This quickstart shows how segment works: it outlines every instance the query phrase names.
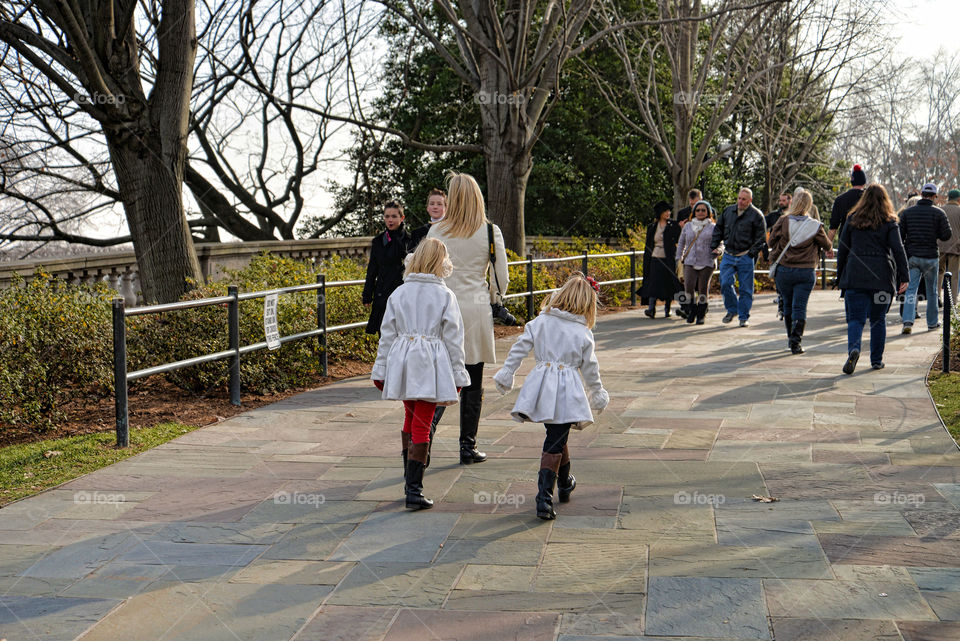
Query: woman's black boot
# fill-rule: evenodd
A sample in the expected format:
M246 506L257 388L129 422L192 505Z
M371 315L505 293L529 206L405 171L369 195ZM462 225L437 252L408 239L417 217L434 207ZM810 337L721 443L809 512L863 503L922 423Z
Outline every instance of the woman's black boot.
M463 389L460 396L460 460L461 464L483 463L487 458L486 454L477 450L477 435L482 407L483 393L482 389L469 390Z

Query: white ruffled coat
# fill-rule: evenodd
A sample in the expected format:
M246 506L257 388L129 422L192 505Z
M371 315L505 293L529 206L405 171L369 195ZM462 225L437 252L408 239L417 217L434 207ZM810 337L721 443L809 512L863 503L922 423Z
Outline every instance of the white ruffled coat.
M424 400L445 404L452 404L458 401L457 387L469 386L470 378L465 368L463 345L464 335L462 319L456 296L444 284L443 280L433 274L413 273L404 276L404 283L393 292L388 299L382 324L377 356L371 375L371 380L382 380L384 384L382 395L383 400Z
M592 410L601 411L609 403L609 396L601 382L592 331L587 327L584 317L560 310L550 309L525 325L524 332L513 345L502 367L493 377L499 391L504 394L513 388L515 373L524 358L533 350L536 363L532 371L527 375L511 413L515 420L554 424L573 423L575 429L582 429L594 421Z

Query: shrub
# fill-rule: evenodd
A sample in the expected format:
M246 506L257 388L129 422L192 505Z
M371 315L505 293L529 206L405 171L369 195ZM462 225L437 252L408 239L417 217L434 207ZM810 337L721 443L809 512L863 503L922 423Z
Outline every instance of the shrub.
M62 405L97 385L105 393L112 384L112 341L110 301L116 294L103 283L92 286L72 285L38 269L29 283L17 276L11 287L0 291L0 411L0 422L33 425L42 430L50 427L63 417Z

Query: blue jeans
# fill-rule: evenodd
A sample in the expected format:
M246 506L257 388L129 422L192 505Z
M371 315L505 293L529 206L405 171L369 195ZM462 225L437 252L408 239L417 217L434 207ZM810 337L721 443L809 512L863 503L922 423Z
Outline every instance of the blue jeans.
M926 312L927 327L935 327L938 323L938 294L937 290L939 262L938 258L908 257L909 273L909 284L905 295L902 319L904 325L913 325L916 314L918 289L921 275L925 278Z
M797 268L782 266L778 266L776 272L775 279L777 290L783 302L783 315L791 317L794 321L806 319L806 312L809 296L816 283L816 276L814 268Z
M751 311L754 289L754 259L748 255L734 256L725 252L720 265L720 284L725 308L728 313L738 315L740 320L748 320ZM739 283L739 300L734 285L735 275Z
M891 293L860 290L847 290L844 296L847 325L848 353L855 349L860 351L863 330L868 318L870 322L870 358L871 364L882 362L883 353L885 345L886 329L885 317L888 311L893 298Z

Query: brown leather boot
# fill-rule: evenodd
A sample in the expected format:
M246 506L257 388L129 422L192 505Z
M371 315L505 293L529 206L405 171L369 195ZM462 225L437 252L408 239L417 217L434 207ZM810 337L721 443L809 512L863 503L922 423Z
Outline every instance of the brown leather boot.
M541 464L538 476L538 492L536 500L537 517L546 520L556 519L556 513L553 508L553 494L562 455L542 452L541 459Z
M423 496L423 477L428 447L428 443L412 443L408 450L408 458L405 473L405 508L414 510L427 509L433 507L433 501Z

